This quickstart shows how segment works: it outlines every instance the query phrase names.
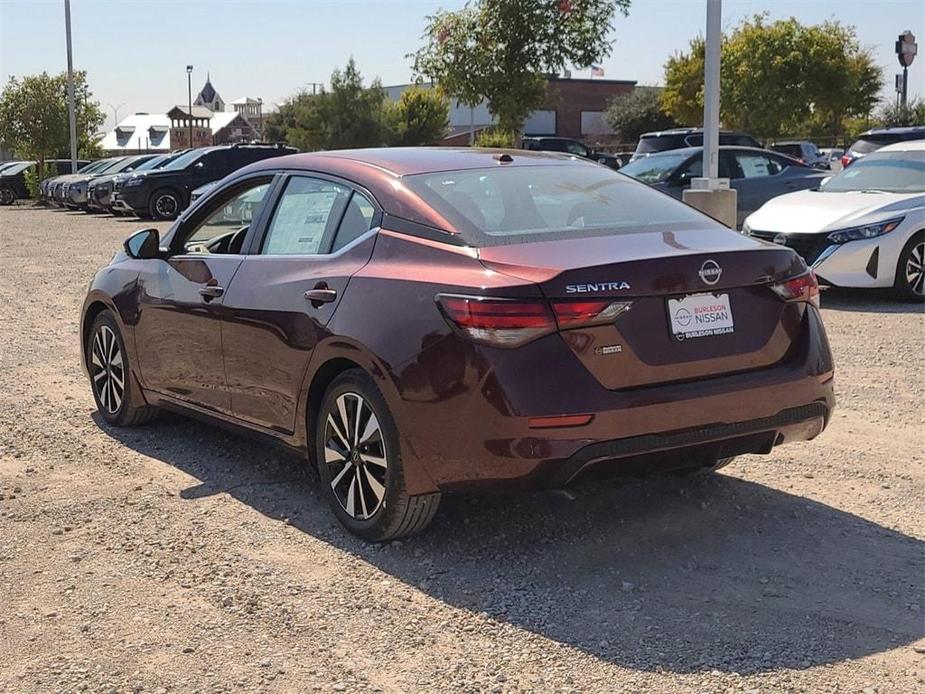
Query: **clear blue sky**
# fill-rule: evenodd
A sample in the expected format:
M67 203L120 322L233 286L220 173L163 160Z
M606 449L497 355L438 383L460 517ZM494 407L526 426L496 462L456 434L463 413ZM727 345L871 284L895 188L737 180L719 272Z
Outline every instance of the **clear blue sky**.
M75 67L87 70L92 90L112 120L110 105L119 106L120 117L136 111L163 112L173 104L186 102L186 64L194 64L193 85L195 95L210 70L215 87L227 102L246 95L277 103L309 82L326 82L332 70L353 55L366 78L379 76L385 84L408 82L412 75L407 54L418 48L426 16L441 7L453 10L465 4L459 0L259 0L71 0ZM834 18L856 27L861 43L871 48L885 71L887 85L884 95L891 94L893 77L899 68L892 47L901 30L911 29L924 49L910 71L911 93L925 96L925 3L920 0L724 0L724 27L734 26L742 17L767 10L774 18L792 16L807 24ZM608 78L637 80L641 84L659 84L665 59L704 29L705 0L633 0L628 17L617 17L612 34L614 51L602 64ZM0 78L66 68L63 0L0 0ZM574 76L588 76L576 69Z

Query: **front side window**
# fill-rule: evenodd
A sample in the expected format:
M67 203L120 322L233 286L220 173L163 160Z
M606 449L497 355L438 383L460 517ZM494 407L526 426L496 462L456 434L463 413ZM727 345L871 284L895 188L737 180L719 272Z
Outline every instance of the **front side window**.
M274 211L261 252L267 255L313 255L323 252L324 241L332 236L340 220L352 192L348 187L325 180L299 176L294 176L289 180Z
M211 207L204 220L194 226L184 241L187 252L240 252L240 244L252 221L257 216L272 182L266 179L260 179L247 183L243 189L239 188Z
M645 231L651 227L663 228L667 224L703 224L706 218L684 204L612 170L600 166L576 162L568 165L537 165L503 168L481 169L410 175L405 177L409 187L454 225L468 244L480 247L536 240L554 240Z

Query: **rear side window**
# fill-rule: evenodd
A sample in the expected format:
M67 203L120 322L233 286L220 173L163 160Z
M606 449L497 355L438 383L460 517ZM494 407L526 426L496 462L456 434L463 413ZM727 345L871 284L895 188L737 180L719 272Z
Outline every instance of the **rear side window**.
M861 154L866 154L885 146L902 140L899 136L883 134L884 135L869 135L860 139L850 146L850 150Z
M324 249L324 241L332 237L352 192L349 188L326 180L297 176L293 176L287 184L274 211L261 252L268 255L312 255L322 253Z
M749 153L737 153L735 156L735 163L738 169L736 178L744 178L748 179L772 176L778 174L782 169L781 165L774 159L765 155Z
M342 217L332 248L332 252L339 250L366 233L372 227L375 214L375 209L371 202L362 194L354 192L350 198Z
M408 186L449 220L470 245L483 247L536 240L551 240L638 232L671 224L703 224L707 218L682 203L612 170L600 166L577 163L573 165L545 165L469 170L405 176Z

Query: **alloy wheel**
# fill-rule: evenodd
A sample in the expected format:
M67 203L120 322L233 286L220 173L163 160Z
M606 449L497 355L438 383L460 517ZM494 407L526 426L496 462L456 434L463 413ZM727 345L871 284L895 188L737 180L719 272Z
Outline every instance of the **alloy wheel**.
M913 293L919 296L925 295L925 240L915 245L912 249L906 264L905 272L907 284Z
M330 485L340 505L347 514L357 520L368 520L383 506L386 489L386 475L388 463L385 441L378 418L368 402L357 393L349 392L337 396L335 406L327 413L324 430L324 462L328 467Z
M107 325L102 325L94 337L90 359L92 380L99 401L109 414L115 414L121 406L124 397L125 375L123 358L114 332Z
M165 194L158 196L155 202L155 209L159 216L167 218L173 216L178 211L178 203L174 196L169 194Z

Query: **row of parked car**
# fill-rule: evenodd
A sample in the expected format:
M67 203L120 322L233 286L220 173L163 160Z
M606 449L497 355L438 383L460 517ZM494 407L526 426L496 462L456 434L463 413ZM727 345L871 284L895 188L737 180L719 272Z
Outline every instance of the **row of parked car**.
M164 154L145 154L112 157L90 162L79 162L80 168L77 173L63 173L70 170L70 161L53 164L52 170L60 173L42 181L39 190L41 199L70 209L110 213L116 215L135 215L143 219L174 220L195 198L197 188L209 185L242 167L260 160L298 152L293 148L277 144L229 144L182 150ZM7 169L0 169L0 199L5 205L27 196L24 175L35 162L16 162Z

